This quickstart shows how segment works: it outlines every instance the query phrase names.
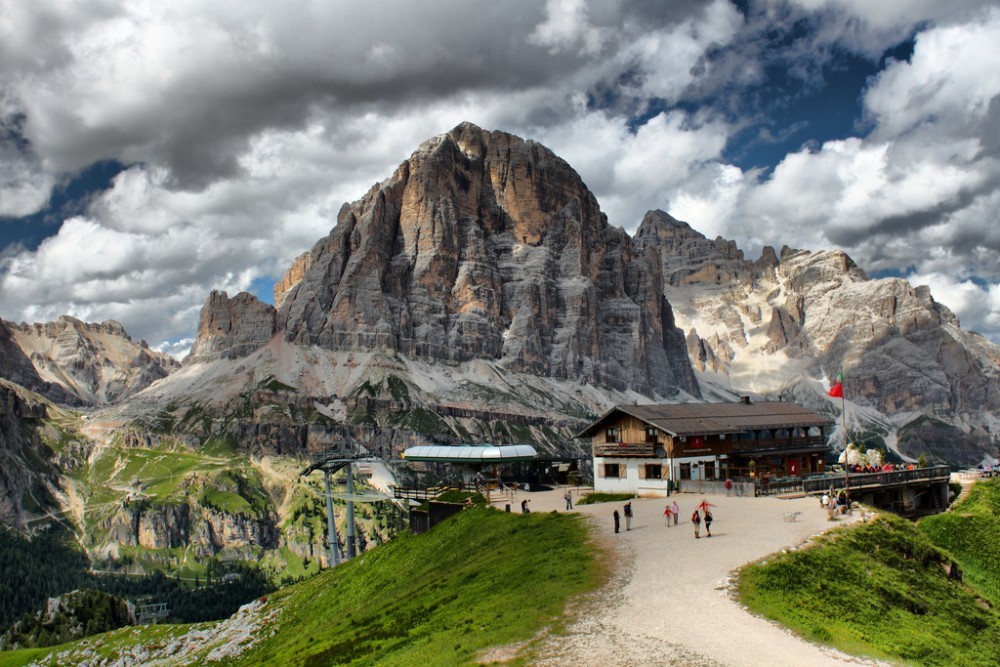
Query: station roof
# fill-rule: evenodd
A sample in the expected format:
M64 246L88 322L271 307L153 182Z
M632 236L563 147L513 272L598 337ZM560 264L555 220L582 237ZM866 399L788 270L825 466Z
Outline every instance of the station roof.
M632 416L673 436L738 433L749 430L803 427L802 428L829 426L834 424L834 420L821 416L793 402L741 402L732 403L698 403L676 404L620 405L614 407L575 437L589 437L618 413Z
M535 460L536 452L531 445L473 445L431 445L410 447L403 452L402 457L409 461L465 463L472 464L515 462Z

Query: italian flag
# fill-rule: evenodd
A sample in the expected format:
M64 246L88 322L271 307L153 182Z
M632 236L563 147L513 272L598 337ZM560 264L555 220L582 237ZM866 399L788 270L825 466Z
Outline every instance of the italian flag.
M838 397L843 398L844 395L843 390L843 375L840 371L835 382L828 391L828 395L832 397Z

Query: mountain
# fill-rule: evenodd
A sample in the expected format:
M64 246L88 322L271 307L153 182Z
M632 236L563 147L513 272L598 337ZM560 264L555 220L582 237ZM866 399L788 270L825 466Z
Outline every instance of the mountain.
M887 447L905 456L970 466L998 448L1000 348L969 331L924 288L896 279L871 279L842 252L765 248L759 260L748 260L732 240L708 238L659 210L648 213L634 236L609 225L589 189L567 163L536 142L464 124L421 145L392 175L340 210L329 234L297 258L274 288L274 307L249 294L214 291L206 298L191 353L181 365L134 342L118 323L88 324L66 317L50 324L0 324L0 372L8 381L0 401L0 520L22 526L55 515L68 522L96 565L139 570L203 567L211 558L253 558L276 571L304 573L323 559L324 506L320 481L300 475L311 459L354 442L370 453L393 460L408 446L436 443L531 443L550 460L578 459L586 475L590 451L572 436L615 403L736 399L739 395L794 400L838 420L831 444L854 442ZM374 544L391 536L400 518L376 502L359 521L361 538ZM368 487L411 484L420 472L408 467L373 465L365 471ZM843 369L846 416L824 388ZM64 405L86 405L86 415Z
M925 453L930 458L961 465L976 465L987 451L996 452L1000 421L1000 348L978 335L961 329L957 318L923 286L914 287L899 278L871 279L843 252L765 248L759 260L748 261L732 240L711 240L660 210L647 213L635 236L638 246L656 251L661 261L665 294L674 307L678 324L688 331L688 352L704 383L771 397L789 396L822 407L826 400L819 391L819 379L831 380L844 372L850 440L890 446L910 458ZM839 401L825 407L839 411Z
M596 200L570 166L541 145L499 132L487 132L467 123L422 145L389 179L372 188L362 199L341 209L335 229L312 249L299 279L286 289L278 314L278 327L287 341L334 350L382 352L443 363L489 360L508 370L667 397L681 390L698 397L698 387L684 352L682 333L673 326L671 309L662 296L659 265L651 254L641 252L623 230L610 227Z
M701 395L687 352L685 339L662 292L663 277L656 253L635 243L623 230L609 226L595 199L572 168L542 145L466 123L423 144L387 178L357 201L342 208L331 233L298 258L275 287L276 309L249 294L211 293L202 309L197 336L183 369L131 400L125 412L137 417L165 405L195 405L220 413L241 402L253 418L226 427L274 451L316 450L347 434L385 452L419 441L531 441L550 452L582 452L570 436L590 418L612 403L637 400L693 400ZM302 418L314 417L306 436L279 407L293 405Z
M89 405L106 405L126 399L179 367L179 363L167 355L151 350L145 342L135 343L119 322L109 321L98 324L86 323L68 316L62 316L55 322L40 324L17 324L0 320L0 369L3 377L35 390L59 402Z

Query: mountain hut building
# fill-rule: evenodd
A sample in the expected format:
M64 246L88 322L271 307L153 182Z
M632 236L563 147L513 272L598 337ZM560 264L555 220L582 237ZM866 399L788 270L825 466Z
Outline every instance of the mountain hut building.
M634 493L641 496L664 496L671 489L689 490L686 483L699 483L699 490L711 490L713 482L721 485L725 479L756 481L824 472L824 455L828 452L827 431L835 422L792 402L753 402L743 396L737 403L617 405L575 437L590 440L592 445L595 492Z

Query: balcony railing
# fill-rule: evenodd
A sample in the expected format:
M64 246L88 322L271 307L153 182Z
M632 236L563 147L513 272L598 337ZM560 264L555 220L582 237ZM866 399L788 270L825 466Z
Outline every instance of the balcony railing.
M786 450L790 451L813 447L821 448L827 446L824 438L817 436L806 436L808 437L759 440L733 440L731 454L752 455L759 452L765 454L779 454Z
M802 484L802 490L807 493L818 493L832 488L836 491L844 488L848 483L851 489L859 489L875 486L890 486L926 480L939 480L946 481L950 476L951 470L949 466L933 466L908 470L869 473L850 473L845 481L845 474L829 474L819 477L804 480Z
M593 445L593 451L595 456L624 456L653 457L656 447L663 447L655 443L638 443L616 442L614 443L599 443Z
M723 452L728 446L730 454L744 456L775 454L779 455L785 452L793 452L808 448L823 448L827 445L822 437L811 436L807 437L759 440L730 440L720 442L718 446L722 446ZM654 457L656 449L664 447L663 443L653 442L612 442L593 444L593 454L598 456ZM683 442L677 446L683 448ZM680 449L682 456L684 449Z

